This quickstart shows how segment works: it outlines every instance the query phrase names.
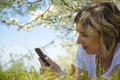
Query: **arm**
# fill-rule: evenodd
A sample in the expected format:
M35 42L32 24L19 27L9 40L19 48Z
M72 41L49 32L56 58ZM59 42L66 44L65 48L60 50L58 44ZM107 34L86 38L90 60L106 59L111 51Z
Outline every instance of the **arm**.
M49 63L49 66L46 66L44 62L44 61L39 58L40 64L41 64L41 68L40 69L43 74L45 69L49 69L51 72L59 74L62 72L61 67L60 69L59 65L56 64L52 59L47 56L45 59L46 62Z

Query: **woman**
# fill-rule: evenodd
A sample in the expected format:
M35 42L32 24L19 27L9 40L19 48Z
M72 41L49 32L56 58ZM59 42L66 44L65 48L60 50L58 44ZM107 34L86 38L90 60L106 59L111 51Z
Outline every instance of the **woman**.
M78 51L76 57L75 64L74 62L75 70L75 80L79 80L79 79L81 75L80 75L83 70L87 72L89 77L92 78L98 76L96 77L108 78L110 74L111 75L114 75L114 73L117 73L118 76L120 76L120 68L119 70L120 64L120 12L119 10L114 3L110 2L96 2L91 4L86 7L81 11L79 11L75 18L75 22L77 27L77 30L79 34L77 42L79 44ZM61 73L61 71L59 67L55 67L57 64L52 63L52 67L54 66L55 68L51 68L53 71L54 69L57 71L58 68L58 73ZM46 60L46 61L50 61L48 57ZM49 63L54 62L52 61Z
M113 70L120 65L120 43L119 45L120 39L120 12L117 7L116 7L114 3L110 2L98 2L94 4L92 4L90 5L83 10L82 13L81 12L78 13L79 14L81 13L81 15L77 15L75 19L75 21L77 25L77 29L79 33L79 35L77 43L82 45L79 46L81 50L78 49L79 52L78 53L76 58L75 65L81 69L84 67L84 68L88 73L90 77L91 77L95 76L95 72L99 73L98 76L101 74L103 74L102 77L107 78L109 73L110 74ZM96 71L95 69L96 67ZM94 66L95 65L97 66ZM100 70L101 69L103 70Z

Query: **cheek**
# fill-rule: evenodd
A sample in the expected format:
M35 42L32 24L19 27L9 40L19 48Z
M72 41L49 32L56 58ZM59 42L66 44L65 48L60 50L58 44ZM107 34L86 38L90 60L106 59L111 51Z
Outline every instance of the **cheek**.
M94 43L92 47L92 49L93 53L97 54L99 50L100 46L98 43Z
M97 54L99 50L99 47L95 46L96 47L92 46L85 49L85 51L89 54Z
M99 42L93 39L91 39L88 44L89 44L88 47L88 49L86 49L86 53L87 52L91 54L97 54L97 53L99 50L100 46Z

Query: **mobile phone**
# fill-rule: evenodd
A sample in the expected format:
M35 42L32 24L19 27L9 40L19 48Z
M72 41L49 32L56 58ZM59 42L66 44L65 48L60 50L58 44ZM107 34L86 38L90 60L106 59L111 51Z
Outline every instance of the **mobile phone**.
M47 57L42 51L40 48L35 48L35 50L39 57L44 61L45 65L49 66L49 64L45 59L45 57Z

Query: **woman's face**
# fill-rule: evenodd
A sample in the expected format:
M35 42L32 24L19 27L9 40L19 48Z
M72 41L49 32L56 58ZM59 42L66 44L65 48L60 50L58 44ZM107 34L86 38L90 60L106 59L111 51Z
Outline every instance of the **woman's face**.
M79 27L79 32L78 30L79 34L78 38L77 43L82 45L85 51L89 54L98 54L100 50L98 49L100 49L99 40L91 37L92 36L88 36L90 35L86 32L84 30L82 26L78 25Z

